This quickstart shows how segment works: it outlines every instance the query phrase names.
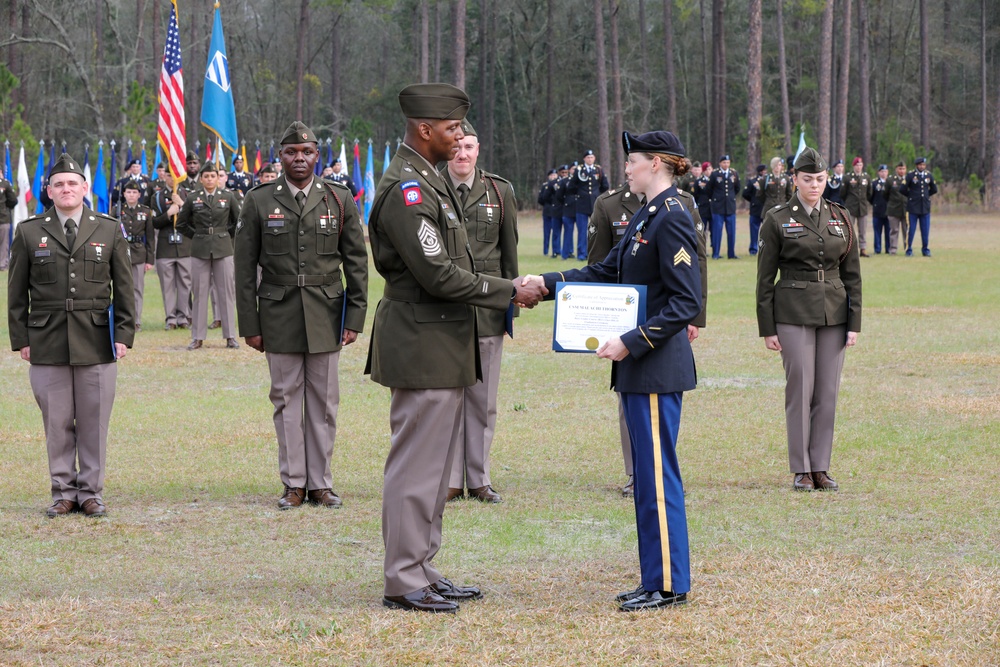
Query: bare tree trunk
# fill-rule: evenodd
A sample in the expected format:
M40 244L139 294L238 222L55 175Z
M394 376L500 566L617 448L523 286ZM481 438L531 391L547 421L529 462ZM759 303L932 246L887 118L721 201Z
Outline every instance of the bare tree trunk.
M145 78L144 53L146 49L139 46L137 55L135 73L136 80L140 86L145 86ZM143 35L143 28L145 8L145 0L136 0L136 35ZM139 40L139 45L141 45L147 40Z
M949 60L946 58L940 58L939 91L937 97L939 106L947 111L948 107L948 101L950 90L950 80ZM941 34L942 43L946 45L952 44L952 33L951 2L942 2L941 7L942 11Z
M930 71L929 32L929 18L927 6L927 0L919 0L920 46L920 81L921 91L920 114L920 142L923 149L927 149L929 145L930 121L930 98L931 94Z
M777 0L777 33L779 65L779 79L781 94L782 117L784 138L784 154L789 155L792 151L792 131L791 126L786 57L784 34L783 5L784 0Z
M485 132L480 131L480 137L485 136L486 143L485 150L485 162L492 170L495 153L495 143L493 139L495 136L496 82L496 67L497 51L495 47L496 31L496 4L490 1L487 5L487 11L483 19L487 24L485 49L490 55L486 72L486 80L488 84L483 100L485 107Z
M843 33L843 38L841 46L841 55L838 96L836 101L837 133L837 154L846 161L847 121L849 93L851 50L851 24L852 0L844 0L842 16L837 19L842 21Z
M762 112L762 7L761 0L749 0L747 74L748 93L747 98L747 157L746 168L747 174L754 174L753 168L761 162L760 147Z
M667 104L667 126L670 131L677 132L676 84L674 62L674 56L672 14L673 0L663 0L664 61L665 65L665 92ZM645 34L645 26L641 24L640 28ZM652 98L652 90L648 96ZM702 34L704 38L704 24ZM702 58L703 65L706 59Z
M706 11L705 4L710 0L699 0L698 6L701 32L701 49L699 59L702 65L704 107L705 117L705 128L707 135L707 146L710 154L714 147L714 124L711 119L714 112L713 107L714 99L711 95L711 83L709 49L709 43ZM716 159L710 157L710 161Z
M997 207L1000 202L1000 81L996 87L995 109L993 131L993 156L991 172L988 179L990 183L990 195L988 204L991 209Z
M96 89L99 95L102 88L101 83L104 77L104 54L105 50L104 41L104 23L105 7L104 0L95 0L94 14L95 26L95 58L94 77Z
M153 74L154 80L158 80L159 75L162 64L163 48L164 41L160 36L160 9L157 3L153 1L152 6L152 50ZM153 83L154 91L159 89L155 82Z
M712 21L713 51L713 79L712 83L713 99L712 119L714 127L713 134L714 147L712 147L713 159L716 159L726 151L726 129L727 121L726 98L726 62L724 17L725 0L713 0Z
M989 70L987 68L987 0L981 0L980 41L980 64L981 92L979 155L979 165L980 173L987 174L987 140L988 130L987 79ZM999 174L994 168L993 174Z
M296 63L295 67L296 77L296 96L295 119L303 119L303 101L304 85L305 63L305 47L307 42L309 17L309 0L301 0L300 5L300 11L297 32L297 36Z
M619 46L618 23L619 0L608 0L611 60L614 136L616 140L622 136L624 130L623 121L622 94L619 58ZM624 167L620 151L614 150L609 153L609 160L606 169L610 171L615 182L621 179L624 173Z
M7 47L6 62L9 68L15 76L21 78L23 73L22 67L18 60L19 52L17 41L11 40ZM20 0L12 0L9 7L8 22L8 32L11 36L17 33L17 19L20 12ZM18 89L12 91L12 104L15 109L20 101L21 96ZM9 127L10 121L4 118L5 127ZM22 36L27 36L23 32Z
M439 0L434 0L434 5L435 9L434 16L434 32L435 36L434 55L434 63L433 68L434 72L433 81L441 81L442 57L443 10L443 3Z
M419 7L420 34L419 41L419 72L420 82L425 83L429 82L429 13L428 0L420 0Z
M546 43L546 86L545 97L546 101L545 108L545 159L546 169L552 168L554 164L554 135L553 131L554 113L553 79L556 65L555 56L555 40L549 39ZM547 31L553 31L554 15L554 0L547 0L547 16L546 23Z
M454 45L454 65L455 85L464 90L466 83L465 61L466 57L466 0L454 0L453 13Z
M339 132L344 126L341 122L342 104L342 73L340 59L340 22L343 14L334 13L330 33L331 58L330 63L331 85L331 108L334 130Z
M639 127L646 128L649 124L649 116L651 109L651 80L649 68L649 60L647 50L647 25L645 13L645 0L638 0L638 26L640 38L640 64L642 79L642 86L639 91L642 97L642 112ZM676 131L675 125L670 125L669 113L668 109L668 124L672 131Z
M609 164L610 154L609 127L609 114L607 96L607 73L604 32L603 8L601 0L593 0L593 7L595 26L596 63L598 123L598 159L601 165Z
M858 4L859 82L859 101L861 141L861 155L867 165L873 158L872 145L870 94L870 60L869 37L869 22L867 0L857 0Z
M831 147L831 122L830 113L832 96L831 91L832 83L829 78L821 73L818 83L818 103L817 136L818 151L827 161L832 162L830 151ZM833 41L833 0L826 0L826 5L822 14L821 23L820 66L828 68L832 60Z

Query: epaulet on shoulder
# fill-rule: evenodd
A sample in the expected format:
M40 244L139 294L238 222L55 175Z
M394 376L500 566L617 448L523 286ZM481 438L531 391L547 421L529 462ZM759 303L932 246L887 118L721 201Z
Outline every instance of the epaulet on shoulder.
M269 187L273 187L275 181L268 182L262 182L252 187L248 190L246 194L250 194L249 193L259 189L263 189Z
M25 224L34 222L38 222L44 220L44 213L42 214L38 214L31 216L18 224Z
M680 197L668 197L664 200L668 210L686 210Z
M848 216L848 211L844 205L834 201L826 200L832 207L838 210L842 213Z
M501 176L484 170L482 173L486 177L505 183L508 185L512 185L510 181Z
M772 212L777 212L788 207L788 203L786 202L784 203L780 203L772 207L769 211Z
M343 190L348 193L350 193L350 188L345 184L338 181L331 181L326 179L322 179L324 184L330 187L337 188Z
M113 222L113 223L118 224L120 221L112 216L95 211L92 212L96 218Z

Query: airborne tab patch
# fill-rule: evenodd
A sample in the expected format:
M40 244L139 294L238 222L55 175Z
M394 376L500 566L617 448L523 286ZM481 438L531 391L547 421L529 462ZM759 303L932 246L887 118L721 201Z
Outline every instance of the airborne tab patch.
M406 206L416 205L422 203L422 196L419 181L413 180L401 183L400 187L403 193Z

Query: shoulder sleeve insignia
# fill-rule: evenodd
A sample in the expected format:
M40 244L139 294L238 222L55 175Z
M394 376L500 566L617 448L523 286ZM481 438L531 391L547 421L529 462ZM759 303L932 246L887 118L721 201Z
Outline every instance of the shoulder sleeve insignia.
M403 193L406 206L416 205L422 203L422 196L419 182L415 180L401 182L400 187Z

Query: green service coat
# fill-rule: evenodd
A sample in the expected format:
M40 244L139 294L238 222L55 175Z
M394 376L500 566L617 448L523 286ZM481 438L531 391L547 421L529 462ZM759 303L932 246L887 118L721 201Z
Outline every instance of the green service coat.
M151 210L148 206L138 205L134 208L124 205L121 210L120 218L130 249L131 263L135 265L147 263L153 264L155 260L154 253L155 240L153 222L153 215Z
M462 216L455 203L459 199L445 179L415 151L403 143L380 180L369 222L369 234L375 267L385 279L384 295L376 310L366 371L375 381L388 387L414 389L469 387L482 378L474 305L504 311L511 304L513 285L508 279L474 273L474 262Z
M757 312L759 335L763 337L777 335L776 324L780 323L819 327L846 323L849 331L861 332L862 286L858 246L846 209L824 199L820 200L820 217L818 226L813 224L796 194L787 203L776 207L767 212L761 226L758 259Z
M852 171L844 176L844 188L843 193L845 206L855 219L868 215L870 208L869 198L871 194L872 178L866 173L857 174Z
M487 275L506 278L512 281L519 275L517 252L518 237L517 222L517 202L510 182L500 177L477 168L475 177L463 211L467 233L474 260L474 272ZM503 335L505 331L505 311L480 307L476 309L479 337Z
M120 230L119 221L84 208L79 221L76 241L73 249L68 248L64 231L54 208L18 224L12 245L8 282L9 331L12 349L16 351L26 346L31 348L31 365L96 365L115 361L109 328L108 306L114 304L114 341L132 347L134 337L134 296L128 245Z
M210 203L208 196L203 187L199 186L190 192L178 214L176 228L184 235L192 239L191 256L200 259L217 259L233 255L233 239L239 215L239 202L232 192L216 188L214 202Z
M344 185L327 183L316 177L310 186L301 214L284 175L248 191L241 212L235 240L235 281L239 334L245 337L262 335L265 351L284 354L333 352L341 349L341 329L362 332L367 309L368 259L361 219L350 192ZM257 266L262 270L261 284L257 284Z

